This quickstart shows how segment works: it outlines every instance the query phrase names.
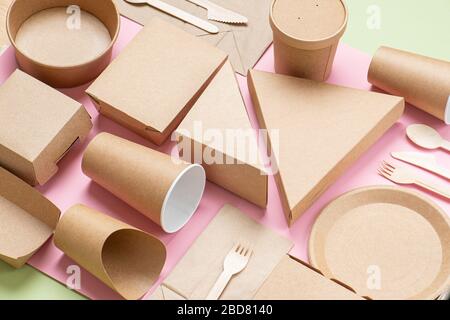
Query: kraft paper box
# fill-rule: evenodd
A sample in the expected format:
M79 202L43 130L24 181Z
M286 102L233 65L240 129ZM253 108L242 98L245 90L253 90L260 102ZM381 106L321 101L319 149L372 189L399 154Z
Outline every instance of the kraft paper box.
M222 68L185 118L176 131L181 158L189 162L198 162L204 166L208 180L263 208L267 206L268 188L268 176L265 171L258 147L256 131L252 128L231 63L227 62Z
M124 50L86 91L93 99L99 112L147 139L159 145L167 139L186 115L226 59L226 54L214 47L179 29L159 19L155 18L140 32Z
M219 34L211 34L147 5L135 5L128 3L124 0L114 0L119 10L122 15L143 25L147 25L153 18L157 17L163 19L173 25L178 27L227 53L234 70L238 73L245 76L248 70L253 67L270 45L272 41L272 34L269 23L269 18L270 4L272 0L213 0L214 3L223 7L234 11L247 17L249 23L236 25L217 22L212 20L208 20L208 15L205 9L185 0L163 0L167 3L194 15L219 27Z
M166 259L166 249L162 242L153 236L83 205L75 205L64 214L56 229L54 239L55 245L76 262L126 299L133 300L141 298L150 288L158 278Z
M368 76L368 81L374 85L389 93L404 97L407 102L445 122L450 125L450 61L439 60L416 54L387 47L381 47L375 54L370 66Z
M332 85L314 81L252 70L249 74L248 79L249 88L261 128L269 130L268 148L277 143L278 154L274 154L276 167L271 170L277 173L275 176L288 223L292 224L308 209L321 194L402 116L404 108L404 98ZM273 141L269 131L279 129L278 141Z
M0 167L0 259L16 268L22 267L41 246L52 236L59 219L60 213L58 208L36 190L23 181L4 169Z
M92 127L92 123L89 115L83 106L79 103L17 69L6 82L0 86L0 118L2 122L0 129L0 165L32 185L45 184L58 170L57 163L70 149L78 140L83 142Z
M256 300L364 300L346 286L336 281L325 278L321 273L305 263L290 256L286 255L274 270L258 291L254 298Z
M151 297L155 299L204 300L223 270L223 265L225 257L237 242L250 247L253 251L252 255L246 268L238 275L233 278L221 296L221 300L231 300L252 299L261 285L292 247L291 241L280 236L245 215L242 211L229 205L225 205L214 219L200 236L163 283Z

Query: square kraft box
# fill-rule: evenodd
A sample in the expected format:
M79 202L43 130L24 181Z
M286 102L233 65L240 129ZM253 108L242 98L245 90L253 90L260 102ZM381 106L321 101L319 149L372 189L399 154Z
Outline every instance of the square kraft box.
M81 104L17 69L0 88L0 117L2 124L0 128L0 165L16 175L31 185L44 185L58 170L57 163L69 150L75 142L84 140L92 127L90 116Z
M167 139L180 123L220 68L225 63L227 56L224 52L197 38L159 19L155 18L145 27L141 31L124 50L86 91L93 100L97 108L101 114L124 126L145 138L159 145Z

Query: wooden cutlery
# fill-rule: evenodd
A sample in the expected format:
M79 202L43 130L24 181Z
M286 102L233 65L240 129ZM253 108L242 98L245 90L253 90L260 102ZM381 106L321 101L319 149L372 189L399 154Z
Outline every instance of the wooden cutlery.
M209 293L206 300L218 300L222 294L232 277L238 274L244 270L247 266L249 261L252 254L252 250L240 244L236 244L231 250L226 257L224 261L224 269L222 273Z
M431 150L441 148L445 150L450 152L450 142L442 138L438 132L434 129L426 125L420 124L415 124L407 127L407 135L410 140L417 145L423 148Z
M418 176L412 171L406 168L400 166L396 166L384 161L378 171L379 174L389 180L397 184L406 185L416 185L440 195L450 200L450 191L445 190L440 186L433 182L425 181Z
M394 152L390 155L395 159L411 164L428 171L450 180L450 169L443 167L438 164L434 155L430 155L421 153L413 152Z
M248 24L248 18L228 9L222 7L210 1L206 0L186 0L197 5L203 8L207 9L208 19L213 20L224 23L233 24Z
M166 3L160 0L124 0L129 3L134 4L146 4L164 12L172 16L181 20L197 27L210 33L215 34L219 32L219 28L213 24L208 22L193 15L185 11L173 6Z

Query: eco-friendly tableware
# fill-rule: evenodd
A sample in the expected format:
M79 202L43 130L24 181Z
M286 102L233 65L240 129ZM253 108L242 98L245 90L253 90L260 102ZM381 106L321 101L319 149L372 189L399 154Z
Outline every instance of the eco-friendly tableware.
M275 72L324 82L330 75L339 41L346 29L348 18L348 14L346 6L342 0L273 0L270 13L270 22L273 32L275 67Z
M214 34L219 32L218 27L212 24L189 13L178 8L168 4L160 0L125 0L129 3L134 4L147 4L183 21L195 26L210 33Z
M236 244L231 250L225 258L224 263L223 271L219 278L207 296L206 300L218 300L226 287L231 280L233 276L234 276L242 272L246 267L249 261L252 254L252 250L245 246L241 244Z
M107 133L100 133L88 146L83 157L82 166L83 172L100 185L161 226L164 231L171 233L177 232L191 219L198 207L204 192L206 178L204 169L199 164L190 164L170 157L170 156Z
M345 87L288 76L254 70L247 77L248 85L260 128L267 130L269 151L272 169L288 223L293 224L320 196L347 169L400 118L404 110L404 98Z
M213 20L220 22L232 24L244 24L248 23L248 18L231 10L227 9L207 0L186 0L204 8L207 9L208 19Z
M450 152L450 141L444 140L438 132L434 129L426 125L420 124L412 124L407 129L407 135L410 140L417 145L423 148L431 150L441 148L445 150Z
M416 166L429 171L445 178L450 179L450 169L443 167L438 164L434 155L430 155L421 153L411 152L394 152L390 154L394 158Z
M380 175L393 182L398 184L405 185L416 185L425 189L431 191L444 197L450 200L450 191L445 190L440 186L433 182L429 181L425 181L421 178L415 173L407 168L399 166L395 166L384 161L378 171Z
M73 260L126 299L133 300L141 298L158 278L166 260L166 250L164 244L153 236L95 210L83 205L76 205L66 211L56 228L54 242L57 247Z
M450 221L445 212L428 198L417 192L413 192L403 188L384 186L374 186L354 190L341 196L326 206L314 224L309 242L309 254L312 265L323 273L325 277L337 280L355 290L357 295L374 299L436 299L448 285L450 270Z
M416 54L387 47L381 47L375 54L371 63L368 74L368 81L374 85L384 90L389 93L405 97L406 101L428 113L442 120L447 124L450 124L450 61L439 60Z
M18 63L22 70L54 87L74 87L90 81L95 78L104 70L111 60L113 46L118 36L120 27L120 16L112 0L98 0L94 1L78 0L15 0L8 9L6 28L10 41L15 49Z

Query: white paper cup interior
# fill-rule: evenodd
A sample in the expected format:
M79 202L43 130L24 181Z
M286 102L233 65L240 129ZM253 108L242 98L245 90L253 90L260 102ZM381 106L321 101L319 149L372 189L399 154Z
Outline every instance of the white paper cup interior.
M197 164L193 164L182 171L175 181L174 181L165 198L162 209L161 222L163 230L168 233L175 233L188 223L197 209L204 192L206 181L206 175L203 167Z
M446 107L445 112L445 122L448 126L450 123L450 96L449 96Z

